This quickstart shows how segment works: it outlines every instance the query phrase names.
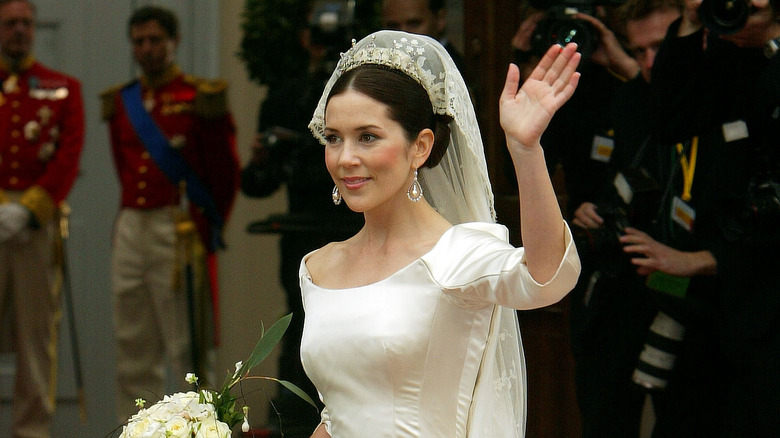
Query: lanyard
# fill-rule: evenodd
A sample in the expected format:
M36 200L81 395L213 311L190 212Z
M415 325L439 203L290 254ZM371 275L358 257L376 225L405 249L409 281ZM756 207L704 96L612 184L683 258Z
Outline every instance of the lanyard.
M677 143L676 148L678 153L681 166L681 170L683 175L683 180L684 186L681 198L687 202L691 200L691 190L693 182L697 159L698 141L698 136L694 136L692 139L691 149L689 158L684 153L684 148L682 143Z

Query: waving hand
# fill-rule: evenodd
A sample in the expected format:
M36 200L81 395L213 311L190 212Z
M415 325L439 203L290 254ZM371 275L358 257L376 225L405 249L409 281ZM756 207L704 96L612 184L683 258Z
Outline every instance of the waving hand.
M537 146L542 135L553 115L573 94L581 75L576 70L581 57L576 50L576 44L571 43L562 48L556 45L550 48L519 90L519 71L517 66L511 64L500 100L500 123L506 133L508 146L511 150L519 148L532 148Z

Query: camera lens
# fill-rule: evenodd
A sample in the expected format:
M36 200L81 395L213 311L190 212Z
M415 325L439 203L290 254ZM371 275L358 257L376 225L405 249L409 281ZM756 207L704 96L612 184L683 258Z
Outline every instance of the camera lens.
M640 354L639 361L633 375L632 380L637 384L648 390L661 390L666 388L669 377L674 367L676 356L682 342L685 331L685 327L679 322L663 312L659 312L650 326L650 332L643 350Z
M578 10L559 6L548 11L546 17L537 26L532 39L533 52L539 56L543 55L551 45L556 44L563 46L571 41L578 44L578 50L582 55L582 60L588 60L598 43L598 33L588 21L574 18L573 14Z
M590 23L581 20L571 19L564 19L559 21L552 26L550 32L550 41L548 46L556 43L563 46L571 42L577 43L578 47L578 51L580 51L584 58L589 58L592 52L591 46L594 32L592 32Z
M698 10L699 17L705 27L714 33L723 35L735 33L743 28L751 11L750 0L703 0Z

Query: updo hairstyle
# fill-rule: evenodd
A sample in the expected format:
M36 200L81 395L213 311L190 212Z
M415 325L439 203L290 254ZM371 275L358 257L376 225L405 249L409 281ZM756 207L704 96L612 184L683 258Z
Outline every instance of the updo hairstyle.
M402 71L390 67L374 64L365 64L345 72L334 84L326 100L350 90L354 90L388 106L389 118L400 124L404 130L408 141L413 141L422 130L428 128L434 132L434 143L430 154L423 166L432 168L439 164L449 145L450 135L450 129L448 125L452 118L446 115L440 115L434 114L430 100L424 87Z

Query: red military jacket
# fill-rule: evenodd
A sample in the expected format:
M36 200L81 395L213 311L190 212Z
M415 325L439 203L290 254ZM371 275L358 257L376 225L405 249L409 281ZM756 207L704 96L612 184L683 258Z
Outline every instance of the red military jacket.
M152 83L145 77L140 78L144 105L160 129L195 172L211 194L222 217L227 219L238 189L240 170L235 141L235 126L226 104L226 83L222 81L208 81L184 74L174 64L159 78ZM181 193L178 183L170 181L153 160L128 118L120 93L124 85L109 89L101 94L104 120L108 120L114 160L121 187L121 204L122 208L150 209L179 204ZM211 226L197 206L191 205L190 212L205 246L209 248Z
M84 114L80 83L75 79L37 63L31 56L23 61L19 72L13 73L5 61L0 61L0 147L0 203L7 201L5 191L23 192L20 202L30 209L39 224L53 219L55 207L66 198L78 174L79 161L84 139Z

